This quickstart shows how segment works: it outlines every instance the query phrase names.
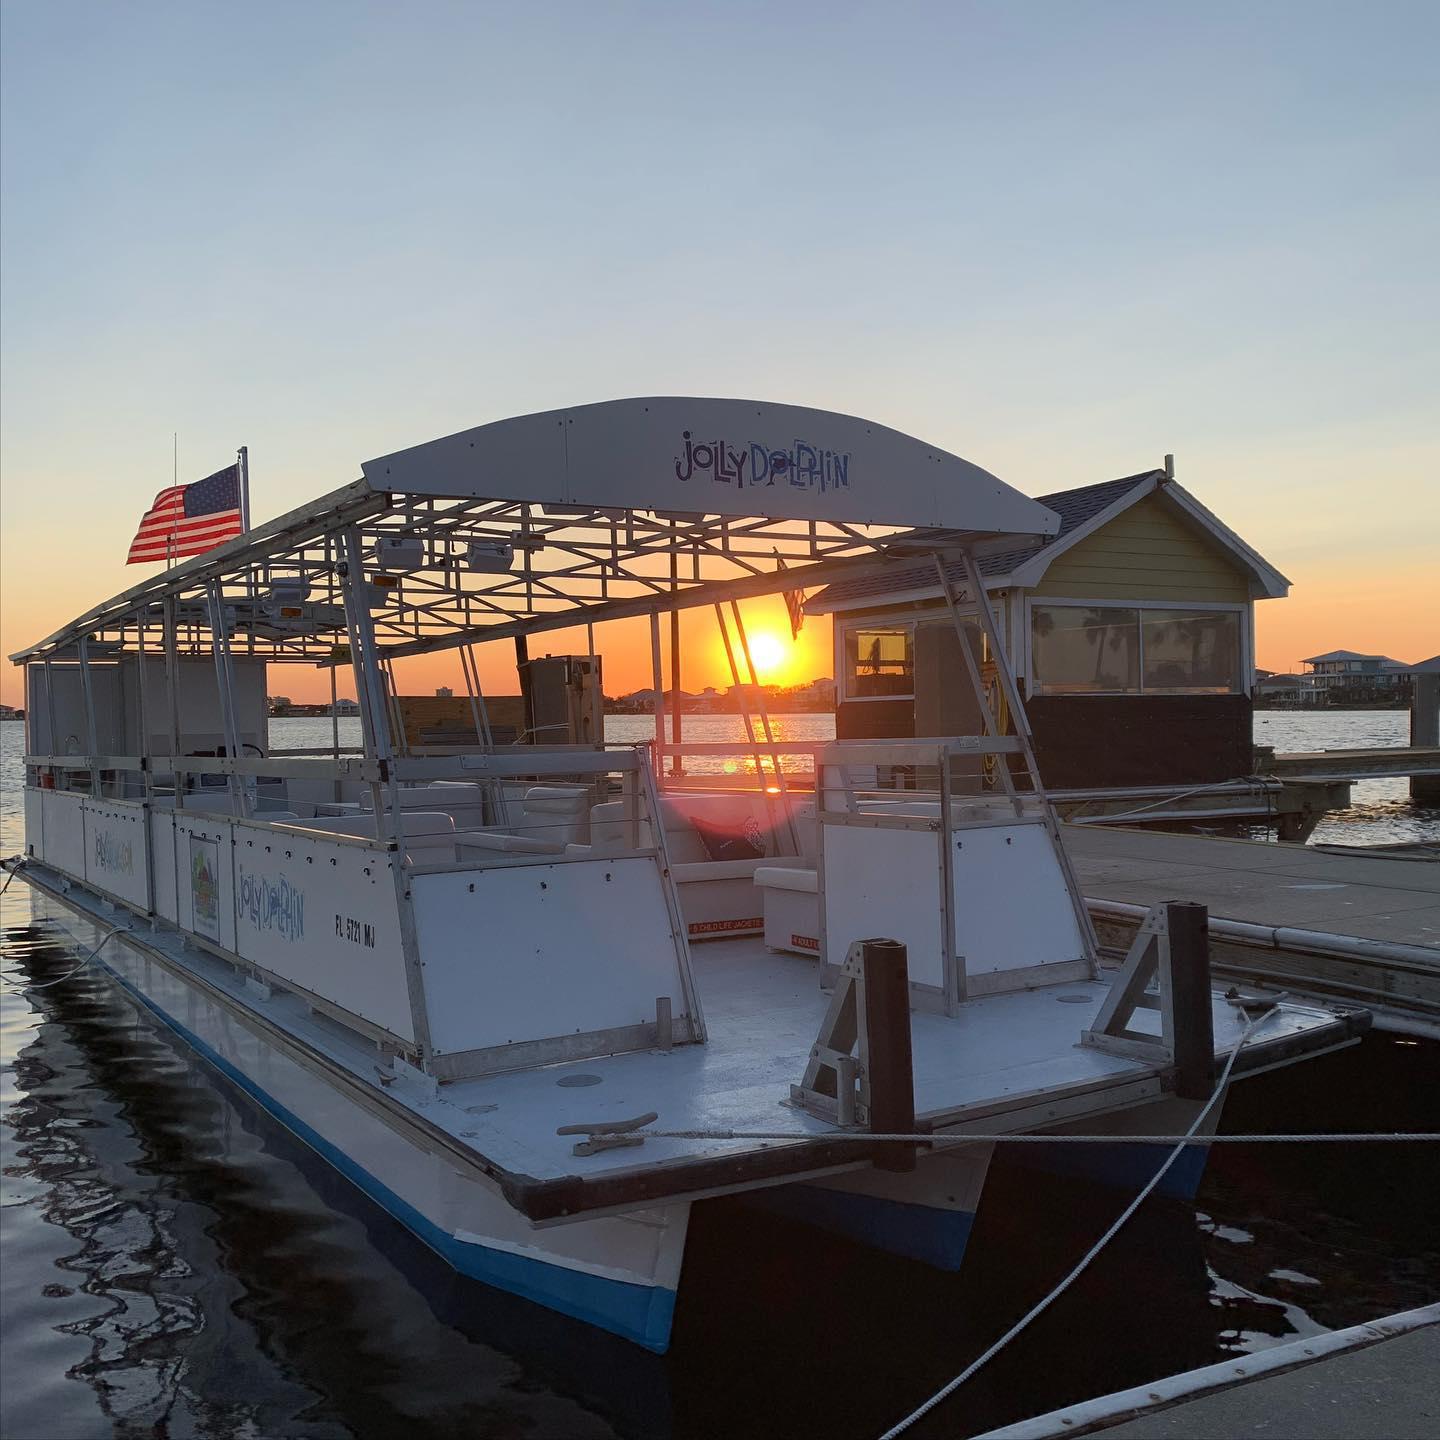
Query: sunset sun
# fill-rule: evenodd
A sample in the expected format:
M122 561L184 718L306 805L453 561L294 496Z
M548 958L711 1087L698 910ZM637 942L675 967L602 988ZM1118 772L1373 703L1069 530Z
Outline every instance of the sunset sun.
M785 663L788 657L788 646L775 634L767 632L760 632L749 637L750 650L757 674L763 679L774 675Z

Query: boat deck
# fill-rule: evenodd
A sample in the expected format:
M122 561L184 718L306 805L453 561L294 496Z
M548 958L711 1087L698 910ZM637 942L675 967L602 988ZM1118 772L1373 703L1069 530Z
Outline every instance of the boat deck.
M377 1098L404 1110L498 1176L516 1206L537 1221L814 1174L868 1161L864 1148L836 1137L836 1127L788 1104L791 1083L799 1082L830 998L818 988L816 959L767 951L760 939L722 939L694 946L694 963L709 1033L708 1044L631 1052L447 1083L437 1089L384 1081L374 1050L288 992L259 995L227 964L166 931L139 931L119 941L189 974L331 1063L343 1066ZM1032 1130L1161 1098L1157 1066L1078 1045L1109 984L1084 981L974 999L954 1017L916 1011L912 1017L916 1110L922 1124L987 1132ZM1288 1004L1251 1037L1243 1068L1259 1068L1293 1052L1349 1044L1354 1024L1328 1010ZM655 1110L660 1130L777 1130L795 1137L789 1140L647 1138L643 1145L576 1157L576 1137L556 1135L559 1126L630 1118ZM116 913L74 886L61 903L90 921L77 935L91 944ZM1217 995L1213 1001L1216 1054L1229 1053L1248 1017ZM1134 1028L1159 1027L1158 1011L1135 1014ZM36 866L26 875L60 901Z
M1331 854L1304 846L1083 825L1065 825L1065 845L1086 898L1150 905L1180 898L1206 904L1214 917L1435 949L1440 968L1440 866L1421 860Z
M788 1104L791 1083L799 1082L830 998L818 988L816 960L767 950L758 939L728 939L693 946L694 963L709 1033L708 1044L613 1056L544 1069L506 1073L445 1086L446 1103L460 1110L492 1103L476 1145L536 1177L584 1174L768 1148L767 1142L714 1140L647 1140L643 1151L617 1150L590 1157L572 1156L573 1138L554 1135L559 1125L628 1118L655 1109L660 1129L785 1131L800 1139L832 1136L834 1127ZM987 1117L984 1129L1035 1129L1034 1104L1064 1116L1079 1096L1081 1114L1103 1111L1141 1098L1135 1082L1159 1095L1155 1066L1078 1045L1109 984L1084 981L976 999L953 1017L919 1011L911 1015L917 1117L938 1127ZM1251 1042L1271 1042L1335 1021L1327 1011L1296 1010L1270 1020ZM1218 996L1213 1003L1217 1052L1228 1052L1248 1017ZM576 1073L598 1077L599 1083L576 1089L559 1083ZM1141 1011L1134 1023L1158 1027L1158 1012Z

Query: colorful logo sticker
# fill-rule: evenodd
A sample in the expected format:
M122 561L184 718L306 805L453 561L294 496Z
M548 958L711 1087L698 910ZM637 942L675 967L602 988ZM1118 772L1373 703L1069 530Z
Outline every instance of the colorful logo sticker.
M208 840L192 834L190 838L190 872L192 903L192 928L196 934L218 941L219 937L219 840Z

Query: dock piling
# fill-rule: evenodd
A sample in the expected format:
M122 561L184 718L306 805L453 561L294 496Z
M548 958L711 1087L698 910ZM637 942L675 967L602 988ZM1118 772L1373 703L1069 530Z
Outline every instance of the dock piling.
M881 1133L913 1133L916 1128L907 947L889 938L864 941L862 953L869 1071L869 1129ZM914 1170L916 1162L913 1145L887 1145L874 1161L875 1168L897 1172Z
M1214 1087L1214 1043L1207 907L1199 903L1174 901L1166 904L1166 919L1169 947L1177 1097L1194 1100L1208 1099Z
M1421 672L1414 673L1410 721L1410 744L1411 748L1440 746L1440 673ZM1440 805L1440 776L1432 774L1417 774L1410 777L1410 793L1413 800Z

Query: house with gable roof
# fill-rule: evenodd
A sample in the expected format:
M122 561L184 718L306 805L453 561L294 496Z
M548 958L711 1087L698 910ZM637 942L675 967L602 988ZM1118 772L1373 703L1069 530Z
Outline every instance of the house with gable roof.
M1037 497L1062 518L1059 534L1042 543L983 557L978 564L1032 724L1042 775L1050 788L1210 783L1250 774L1255 602L1287 595L1289 581L1162 468ZM899 565L888 574L835 583L805 600L806 613L834 616L838 739L978 733L978 717L968 711L958 638L933 568ZM965 614L964 579L958 566L950 577ZM984 639L977 628L969 634L972 650L983 657Z

